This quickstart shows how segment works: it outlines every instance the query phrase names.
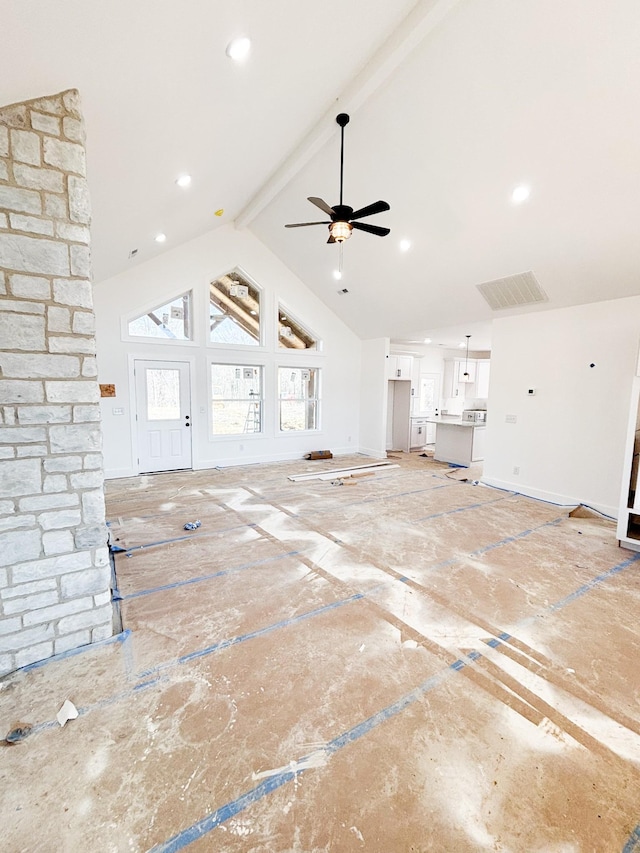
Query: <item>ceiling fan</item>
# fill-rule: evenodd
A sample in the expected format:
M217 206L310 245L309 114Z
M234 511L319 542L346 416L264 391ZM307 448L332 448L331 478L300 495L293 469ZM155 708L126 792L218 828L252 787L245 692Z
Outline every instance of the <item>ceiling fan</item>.
M303 227L314 225L328 225L330 234L327 243L342 243L350 237L353 229L359 230L379 236L385 236L391 232L389 228L363 223L356 220L375 214L390 210L390 206L387 202L380 200L354 211L352 207L343 204L343 176L344 154L344 129L350 118L348 114L342 113L335 118L341 129L340 176L340 200L338 205L331 207L322 199L317 197L308 197L309 201L331 218L325 221L288 224L284 226L288 228Z

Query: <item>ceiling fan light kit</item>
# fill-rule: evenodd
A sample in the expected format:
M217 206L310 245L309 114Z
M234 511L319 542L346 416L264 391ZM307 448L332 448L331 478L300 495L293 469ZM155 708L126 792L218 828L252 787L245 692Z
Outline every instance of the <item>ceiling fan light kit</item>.
M309 201L331 218L324 221L287 224L286 228L303 227L314 225L327 225L329 229L329 236L328 243L337 243L341 244L351 236L353 229L359 230L379 236L387 236L390 232L389 228L363 223L355 220L379 213L390 210L390 205L385 201L380 200L354 211L352 207L343 204L344 134L344 129L350 118L348 114L342 113L335 118L341 129L340 174L340 203L332 207L320 197L308 197Z

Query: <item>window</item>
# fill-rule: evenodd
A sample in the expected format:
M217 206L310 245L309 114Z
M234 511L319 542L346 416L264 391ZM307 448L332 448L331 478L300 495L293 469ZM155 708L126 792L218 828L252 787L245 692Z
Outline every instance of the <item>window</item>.
M284 308L280 305L278 313L278 343L279 347L290 349L305 350L317 350L317 339L298 322L292 318Z
M212 435L232 435L252 433L260 433L262 429L262 411L263 407L262 392L262 367L258 366L219 364L211 364L212 410Z
M210 341L216 343L238 345L261 345L260 324L260 290L236 271L221 276L210 284Z
M278 371L279 413L280 429L284 431L301 430L313 430L319 428L319 370L314 368L302 368L280 367Z
M147 410L147 421L164 420L176 420L180 418L180 372L176 369L168 369L146 368Z
M159 338L170 340L192 340L192 294L191 292L180 295L171 301L135 318L128 323L128 334L132 336Z

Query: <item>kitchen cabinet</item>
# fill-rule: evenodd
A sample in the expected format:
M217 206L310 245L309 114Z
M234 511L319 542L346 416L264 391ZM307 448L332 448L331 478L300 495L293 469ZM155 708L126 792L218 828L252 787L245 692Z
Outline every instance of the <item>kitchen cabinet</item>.
M478 424L443 420L438 419L434 457L436 461L441 461L469 467L472 462L484 460L486 426Z
M457 381L460 383L464 383L468 384L476 382L476 361L473 359L462 359L456 361L456 369ZM463 375L467 372L468 376Z
M416 417L411 417L410 449L417 449L423 447L428 444L433 444L435 441L436 427L434 423L430 423L426 418Z
M411 380L412 376L413 362L414 357L394 354L390 354L387 358L387 379L392 380Z
M487 359L482 360L478 360L476 366L476 390L475 394L476 398L480 398L484 399L488 398L489 394L490 361Z
M461 378L465 371L465 359L444 359L443 386L443 398L452 398L459 397L464 399L470 384ZM469 358L468 367L470 375L472 371L475 379L475 363Z
M473 399L480 398L486 399L488 395L489 383L490 359L469 359L468 363L464 358L459 359L445 359L444 364L443 387L443 398L450 398ZM469 379L463 378L466 370L469 374Z

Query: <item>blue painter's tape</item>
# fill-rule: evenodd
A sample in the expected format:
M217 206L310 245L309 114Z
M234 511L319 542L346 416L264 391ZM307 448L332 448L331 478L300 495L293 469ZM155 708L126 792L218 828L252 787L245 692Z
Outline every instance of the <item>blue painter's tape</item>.
M134 546L124 549L116 545L116 552L124 551L128 556L136 551L178 542L195 539L204 538L211 536L217 536L221 534L235 529L247 527L254 528L258 526L255 522L241 525L236 525L232 527L213 531L177 537Z
M224 822L296 777L299 773L304 772L304 768L297 770L288 770L275 774L259 785L174 836L165 843L154 846L148 853L176 853L204 836ZM455 673L464 669L470 662L482 658L481 652L474 651L462 659L456 660L445 669L432 676L412 691L328 743L324 750L329 754L335 753L341 748L363 736L382 723L401 712ZM640 553L596 577L593 582L579 589L588 591L624 570L640 558ZM633 832L622 853L640 853L640 825ZM570 595L548 608L547 612L553 612L574 601L574 596ZM511 635L503 631L499 636L500 641L509 639Z
M290 626L314 617L318 615L338 608L355 601L365 598L364 593L357 593L345 599L340 600L304 613L239 636L225 640L199 651L193 652L178 658L178 663L184 663L251 639L263 636L281 628Z
M477 503L447 511L433 514L418 518L413 520L413 523L417 523L467 511L469 510L476 509L496 503L506 499L512 495L507 495L496 499L480 503Z
M207 816L162 844L154 846L148 853L176 853L204 836L221 824L225 822L265 796L279 788L296 777L296 772L288 770L263 780L260 784L246 793Z
M155 593L175 589L184 586L198 583L252 568L260 565L298 555L299 551L291 551L280 555L269 557L228 569L223 570L213 573L167 584L156 587L138 591L123 596L121 600L128 600Z
M636 826L624 847L621 853L638 853L640 850L640 825Z
M145 678L153 674L180 664L184 664L252 639L268 635L274 631L306 620L364 598L364 593L358 593L349 597L281 621L242 635L223 640L210 646L184 655L171 661L153 667L138 674L138 678ZM377 587L368 594L379 588Z
M24 672L29 672L41 668L46 665L70 658L80 654L116 643L122 643L128 638L131 633L130 629L125 629L124 631L107 639L84 645L66 651L40 661L36 661L21 668L19 671Z
M549 612L554 612L564 607L582 597L593 588L610 579L639 560L640 560L640 553L635 553L633 556L596 577L567 596L549 607Z
M301 773L305 772L305 768L298 769L294 768L277 773L266 779L257 786L234 800L228 803L174 836L165 843L154 846L148 853L176 853L204 836L220 825L272 792L293 780ZM329 742L324 749L327 754L331 755L350 743L355 741L420 699L425 694L443 682L450 675L446 670L431 677L418 687L395 702ZM298 762L304 766L304 757Z

